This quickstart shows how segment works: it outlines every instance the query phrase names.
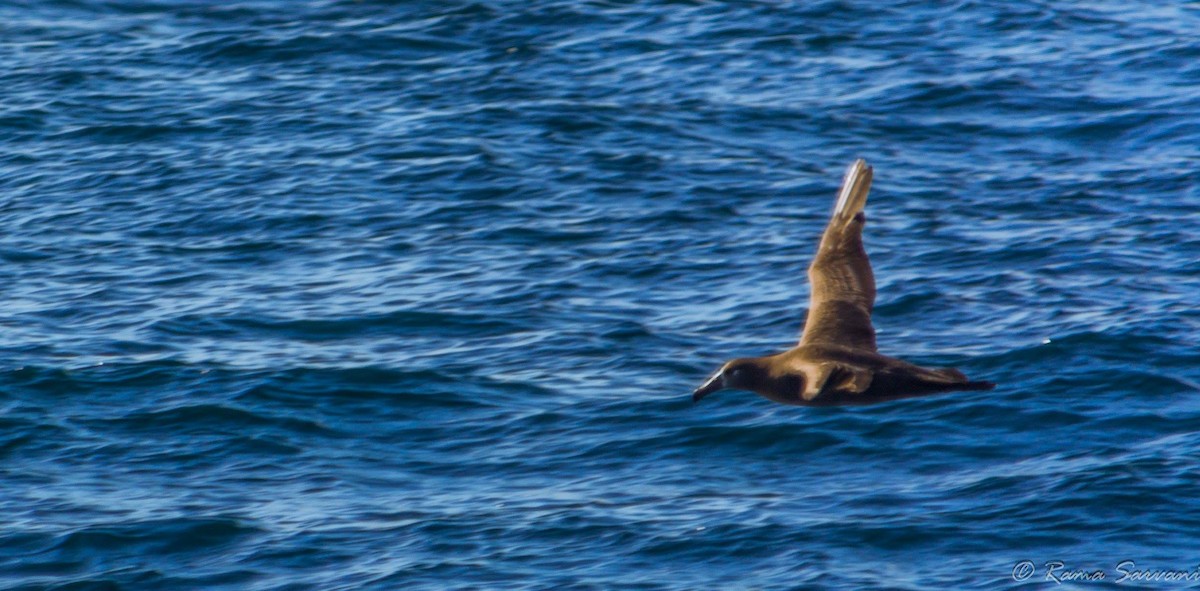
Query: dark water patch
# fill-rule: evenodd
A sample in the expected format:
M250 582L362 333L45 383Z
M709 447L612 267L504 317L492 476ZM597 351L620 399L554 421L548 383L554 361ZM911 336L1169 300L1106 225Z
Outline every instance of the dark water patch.
M907 314L914 314L939 308L951 304L946 300L954 298L948 298L946 294L934 292L908 294L901 298L890 302L882 303L874 308L873 315L884 317L893 315L900 316Z
M176 134L189 136L213 129L195 125L191 125L180 122L174 122L170 125L156 124L142 124L109 122L102 124L80 127L65 131L56 139L67 140L74 138L82 138L103 143L117 143L155 141Z
M323 320L270 318L259 316L240 316L218 317L190 315L155 323L150 329L167 335L185 336L239 337L252 335L262 338L295 338L312 341L322 341L364 337L384 333L400 336L417 336L429 334L451 337L456 334L476 337L501 335L518 330L518 326L490 316L473 313L400 311L382 315L351 317Z
M539 392L539 387L530 384L510 383L469 376L457 376L432 370L400 370L366 367L330 370L314 369L291 369L277 373L261 383L239 392L236 397L252 404L257 401L282 402L300 407L344 405L348 408L357 409L363 406L378 409L380 404L395 408L464 409L490 406L509 396Z
M522 227L491 229L479 237L482 241L531 245L592 243L606 237L602 234L594 231L580 230L573 231Z
M144 432L165 430L174 431L182 435L237 432L246 429L276 429L313 435L328 433L328 428L314 421L295 417L274 416L228 405L197 404L166 409L126 414L122 417L101 421L104 427Z
M1049 359L1057 359L1063 362L1078 360L1082 363L1071 367L1085 368L1091 363L1097 363L1105 361L1136 363L1144 358L1146 351L1156 351L1171 347L1173 340L1158 336L1133 333L1129 334L1092 332L1085 332L1052 337L1041 344L1011 351L998 355L977 360L983 365L988 366L1013 363L1035 363Z
M1196 136L1194 9L1166 6L1052 6L1036 3L872 7L841 1L747 5L698 2L314 2L181 6L156 0L16 1L0 6L7 52L0 166L5 365L0 374L0 509L10 519L0 562L10 588L522 588L989 589L1011 585L1017 559L1088 564L1119 554L1145 565L1183 565L1195 543L1197 373ZM849 409L794 409L734 390L692 405L689 391L725 358L779 350L795 343L808 297L806 272L846 162L861 155L876 167L866 238L880 288L875 316L882 352L996 381L999 388Z
M843 441L836 434L798 429L792 426L698 426L684 429L680 432L671 436L670 440L680 447L707 448L714 451L724 449L728 453L734 453L738 449L750 450L767 454L798 454L817 451L837 445Z
M5 249L0 251L0 258L3 258L6 262L18 264L23 263L33 263L49 259L54 256L44 252L25 250Z
M12 386L41 393L70 395L83 390L108 388L155 388L192 381L207 381L209 369L178 362L164 360L141 363L114 363L67 369L50 367L25 366L2 373Z
M154 553L177 554L209 550L230 544L238 543L259 533L259 529L238 520L225 518L189 518L86 527L60 537L54 549L59 555L87 558L93 556Z

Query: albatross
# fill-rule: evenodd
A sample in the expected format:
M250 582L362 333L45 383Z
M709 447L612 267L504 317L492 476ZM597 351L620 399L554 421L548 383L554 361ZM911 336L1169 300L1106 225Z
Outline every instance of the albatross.
M996 387L993 382L969 380L961 371L951 368L927 368L878 353L871 316L876 294L874 275L863 244L864 210L874 171L862 158L848 167L831 217L808 271L811 292L807 319L799 345L787 351L763 357L740 358L729 361L692 393L694 402L723 389L749 390L778 403L808 406L867 404L957 390L988 390Z

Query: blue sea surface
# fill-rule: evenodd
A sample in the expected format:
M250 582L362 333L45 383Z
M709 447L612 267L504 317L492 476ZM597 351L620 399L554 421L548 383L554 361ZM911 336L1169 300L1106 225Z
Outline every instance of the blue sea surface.
M1176 589L1200 586L1200 3L1138 1L1046 2L543 0L350 1L0 0L0 542L0 588L27 590L379 590ZM874 316L881 351L928 366L953 366L999 387L861 407L799 409L730 390L693 405L689 393L727 358L779 352L796 343L808 300L807 270L846 164L859 156L876 167L865 236L880 291ZM1122 570L1195 572L1190 578L1123 577Z

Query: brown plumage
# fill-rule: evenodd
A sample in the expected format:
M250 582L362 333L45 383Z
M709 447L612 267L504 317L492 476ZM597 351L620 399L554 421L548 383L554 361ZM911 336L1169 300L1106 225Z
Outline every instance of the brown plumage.
M878 353L871 318L876 292L873 273L862 240L865 217L863 210L873 177L873 169L859 158L848 169L832 215L808 272L811 289L808 318L798 347L775 355L736 359L727 363L693 393L693 401L725 388L750 390L779 403L814 406L865 404L955 390L988 390L996 385L985 381L971 381L955 368L925 368Z

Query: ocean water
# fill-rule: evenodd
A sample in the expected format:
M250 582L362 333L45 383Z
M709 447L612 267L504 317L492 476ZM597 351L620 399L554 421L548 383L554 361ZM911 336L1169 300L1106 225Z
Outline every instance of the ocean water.
M1176 2L788 2L495 0L170 2L159 0L0 1L0 328L0 587L7 589L451 590L938 589L1178 589L1200 585L1200 4ZM876 166L866 239L880 288L875 317L881 351L999 383L998 388L855 408L795 408L729 390L692 405L689 392L727 358L781 351L796 342L808 298L807 268L845 166L859 156ZM1154 570L1197 574L1172 581Z

